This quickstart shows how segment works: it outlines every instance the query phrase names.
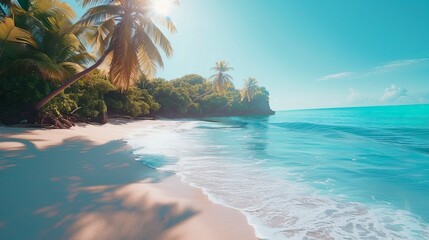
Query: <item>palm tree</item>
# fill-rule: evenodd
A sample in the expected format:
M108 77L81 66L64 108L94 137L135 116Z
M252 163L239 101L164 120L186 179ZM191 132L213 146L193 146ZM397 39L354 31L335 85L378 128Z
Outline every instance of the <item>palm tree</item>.
M248 77L250 78L244 80L244 84L242 89L240 91L241 101L244 101L244 99L247 99L248 102L250 102L256 94L256 93L258 89L258 83L256 79L251 77Z
M222 60L223 61L216 62L216 66L212 68L214 70L218 72L210 77L213 81L213 91L219 93L225 93L227 89L233 85L232 81L232 77L228 74L226 72L234 69L233 68L228 66L229 64L226 62Z
M163 67L163 62L158 47L162 49L168 57L171 56L173 51L170 43L161 30L155 25L154 21L160 19L170 32L176 32L175 27L170 18L166 17L161 19L153 13L153 4L151 0L81 0L83 7L95 4L99 4L90 8L75 25L77 29L86 29L81 32L82 39L93 46L99 55L98 59L93 65L69 78L62 85L40 101L35 105L35 109L39 109L69 86L90 72L97 68L107 59L109 63L109 69L110 81L119 88L125 89L134 84L137 79L143 74L149 79L153 77L158 67Z
M2 26L9 30L2 32L6 35L0 35L0 41L5 41L1 48L0 59L0 74L13 70L17 70L27 72L36 72L46 79L50 79L63 80L79 71L83 70L85 65L93 62L94 58L88 53L83 45L74 32L71 32L71 20L75 15L73 9L68 5L58 0L45 1L23 0L19 0L21 1L8 4L8 10L14 19L7 17L2 21ZM25 42L15 43L11 37L21 29L20 33L26 33L31 35L31 42ZM22 39L22 36L17 38Z
M232 76L231 76L225 72L232 70L233 70L226 61L223 60L216 62L216 66L211 69L215 70L217 72L208 79L212 79L212 90L201 95L195 98L193 101L195 101L215 92L218 93L224 93L228 90L227 89L233 86L232 80Z

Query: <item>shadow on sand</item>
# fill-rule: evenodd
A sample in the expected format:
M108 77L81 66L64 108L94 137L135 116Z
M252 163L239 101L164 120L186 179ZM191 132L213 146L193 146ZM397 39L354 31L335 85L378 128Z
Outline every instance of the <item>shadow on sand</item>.
M0 142L13 142L22 145L20 149L0 151L0 239L83 239L87 240L98 239L161 239L169 229L198 213L190 208L181 208L175 204L157 204L150 201L146 192L138 191L140 188L168 177L168 174L157 172L134 161L131 152L123 141L114 141L101 145L94 145L86 139L78 138L68 139L59 145L40 150L36 148L32 142L20 139L0 138Z

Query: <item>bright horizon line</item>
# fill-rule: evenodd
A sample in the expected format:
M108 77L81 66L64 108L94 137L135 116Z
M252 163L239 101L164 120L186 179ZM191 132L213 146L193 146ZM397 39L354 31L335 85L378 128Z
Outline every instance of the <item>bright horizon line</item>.
M389 107L408 106L429 105L429 103L407 103L405 104L380 105L370 105L352 106L348 106L328 107L318 107L300 108L296 108L277 110L273 109L273 111L277 112L288 111L293 111L312 110L320 110L339 109L358 108L368 108L385 107Z

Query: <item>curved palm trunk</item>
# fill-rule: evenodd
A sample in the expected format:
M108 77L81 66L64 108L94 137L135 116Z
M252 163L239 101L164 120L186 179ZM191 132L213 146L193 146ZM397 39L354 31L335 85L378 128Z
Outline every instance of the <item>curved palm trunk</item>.
M71 77L66 81L58 88L38 102L38 103L34 105L34 110L39 110L51 100L59 94L65 89L87 74L94 70L99 66L100 66L107 56L112 50L110 50L112 49L108 50L102 55L98 61L94 63L94 64L83 71L78 73Z
M214 92L214 90L211 90L211 91L204 93L192 100L194 103L197 99L198 100Z

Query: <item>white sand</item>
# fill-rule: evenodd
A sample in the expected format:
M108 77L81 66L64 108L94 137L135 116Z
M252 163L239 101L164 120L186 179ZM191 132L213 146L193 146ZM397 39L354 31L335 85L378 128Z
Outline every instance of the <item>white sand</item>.
M104 240L108 239L181 240L239 240L256 239L254 231L248 224L244 216L236 210L214 204L199 190L180 181L178 177L155 171L135 161L130 149L122 139L137 128L154 127L172 123L163 121L144 121L132 122L117 121L101 126L85 125L66 130L21 129L0 127L0 239L41 239Z

